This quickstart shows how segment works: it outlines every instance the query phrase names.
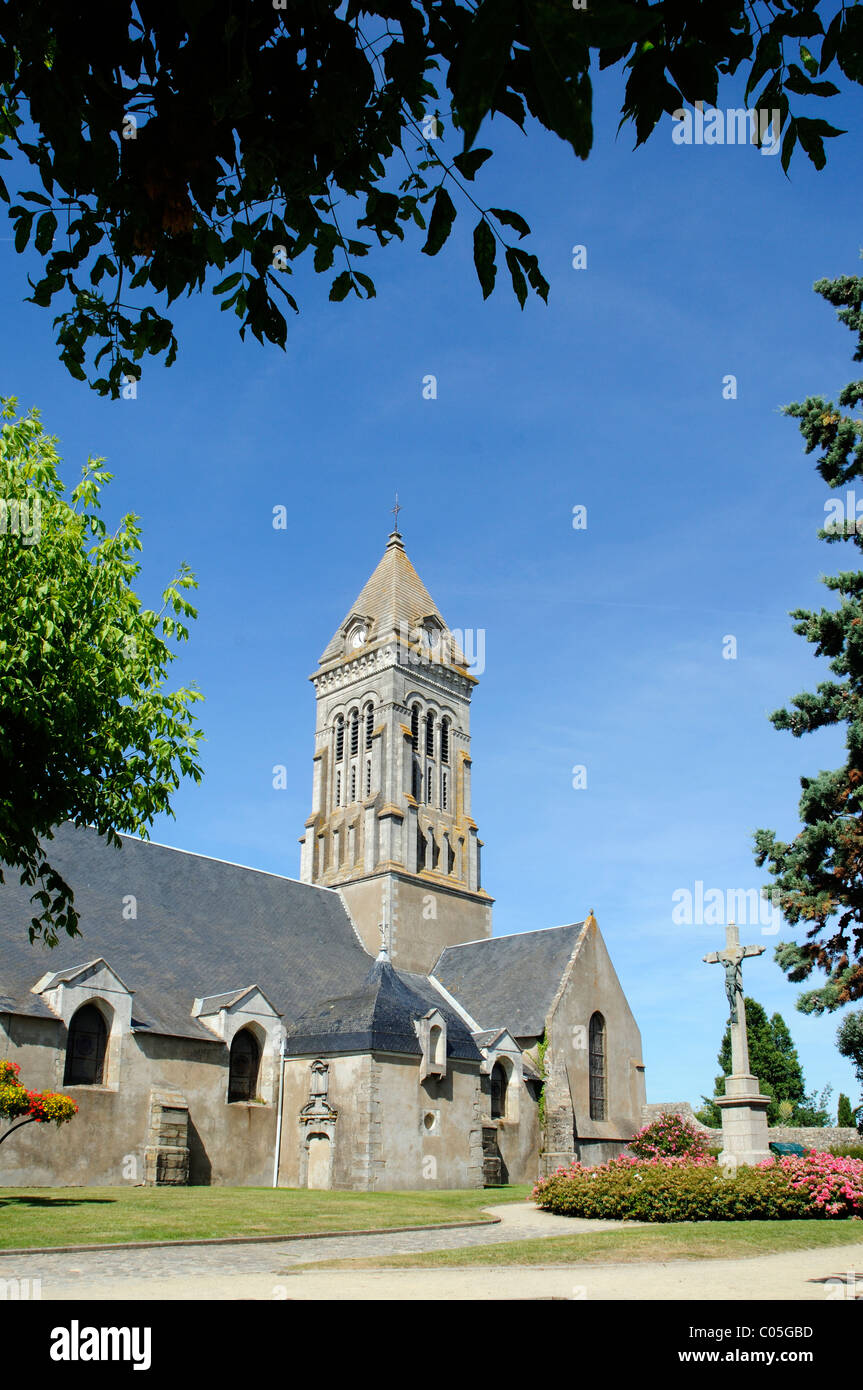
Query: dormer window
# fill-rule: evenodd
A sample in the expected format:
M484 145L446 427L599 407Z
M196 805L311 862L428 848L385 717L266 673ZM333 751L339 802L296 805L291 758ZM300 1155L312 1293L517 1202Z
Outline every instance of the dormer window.
M434 1009L414 1022L422 1052L422 1060L420 1070L420 1078L421 1082L431 1077L441 1081L446 1077L447 1067L447 1040L446 1021L440 1010Z
M364 646L368 640L369 630L368 623L363 620L357 620L348 627L346 634L346 645L349 651L353 650L357 650Z

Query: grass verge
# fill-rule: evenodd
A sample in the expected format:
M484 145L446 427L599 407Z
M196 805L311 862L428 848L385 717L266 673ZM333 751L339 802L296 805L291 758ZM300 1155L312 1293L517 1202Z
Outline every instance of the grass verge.
M483 1207L493 1203L525 1200L531 1191L529 1184L480 1190L360 1193L354 1192L222 1187L132 1188L0 1188L0 1249L94 1243L110 1245L117 1242L318 1233L484 1219Z
M438 1268L492 1265L543 1266L551 1265L636 1263L702 1259L743 1258L799 1250L836 1246L863 1245L863 1223L856 1221L769 1221L681 1223L652 1228L622 1229L517 1241L419 1254L318 1262L290 1268L292 1273L301 1268Z

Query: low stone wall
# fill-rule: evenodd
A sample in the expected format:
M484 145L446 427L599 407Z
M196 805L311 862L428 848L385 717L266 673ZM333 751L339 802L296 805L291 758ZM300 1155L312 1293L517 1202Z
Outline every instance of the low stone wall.
M827 1151L835 1146L863 1145L863 1137L854 1127L807 1127L777 1126L768 1129L769 1142L796 1143L820 1151ZM707 1137L711 1147L722 1146L722 1132L720 1128L706 1127L697 1120L689 1103L685 1102L675 1103L653 1103L643 1106L642 1121L645 1125L651 1123L664 1113L675 1113L689 1121Z

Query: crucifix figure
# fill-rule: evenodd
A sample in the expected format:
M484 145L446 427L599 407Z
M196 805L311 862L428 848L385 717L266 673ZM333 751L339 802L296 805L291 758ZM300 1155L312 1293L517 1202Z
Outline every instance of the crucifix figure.
M707 954L702 959L708 963L721 963L724 969L726 994L729 1002L732 1052L732 1075L749 1075L748 1047L742 977L742 962L744 958L760 955L767 948L753 945L740 947L738 927L731 921L726 928L726 946L724 950Z

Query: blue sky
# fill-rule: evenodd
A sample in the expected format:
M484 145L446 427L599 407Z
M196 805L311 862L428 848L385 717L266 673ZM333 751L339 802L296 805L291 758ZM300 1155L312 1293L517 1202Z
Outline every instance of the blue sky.
M593 907L642 1031L650 1101L691 1100L711 1091L726 1010L721 973L700 958L723 942L719 927L675 925L671 897L681 887L755 888L765 881L750 852L756 826L794 835L800 776L836 764L841 740L833 730L798 741L772 728L766 715L826 674L786 615L828 597L817 575L838 569L839 552L815 539L828 493L780 406L808 394L834 395L853 375L852 338L810 286L818 277L857 272L861 241L858 137L830 141L827 169L818 174L798 152L789 171L749 146L675 146L669 121L637 152L628 130L616 138L618 79L599 75L594 154L583 164L551 136L501 127L498 153L479 176L474 197L525 214L551 290L548 308L531 298L523 314L504 282L484 304L472 269L469 209L437 259L420 256L418 237L370 258L378 299L329 304L329 277L294 276L302 313L290 322L287 353L241 341L210 295L173 305L181 352L173 369L148 364L135 401L104 402L57 364L50 313L24 303L24 265L2 241L3 392L40 407L73 482L87 453L105 457L116 476L104 502L109 520L131 509L143 519L145 552L139 591L152 604L181 559L198 573L200 616L175 675L203 689L205 783L184 787L153 839L295 877L311 789L314 701L307 675L384 549L397 488L407 551L450 625L486 631L486 664L472 707L473 796L497 935L579 920ZM794 1011L796 992L771 959L777 936L741 929L767 952L745 969L746 990L789 1021L810 1086L857 1094L851 1068L834 1050L837 1017L807 1018ZM287 530L272 529L273 506L288 507ZM574 244L587 246L587 269L571 268ZM422 377L437 376L437 400L423 400ZM834 105L834 124L854 125L850 106ZM572 508L587 506L587 530L572 529ZM287 789L272 788L273 765L287 766ZM737 376L737 400L722 399L723 377ZM725 636L737 638L737 660L722 659ZM586 766L587 787L573 789L573 766ZM719 104L740 105L740 91L729 87Z

